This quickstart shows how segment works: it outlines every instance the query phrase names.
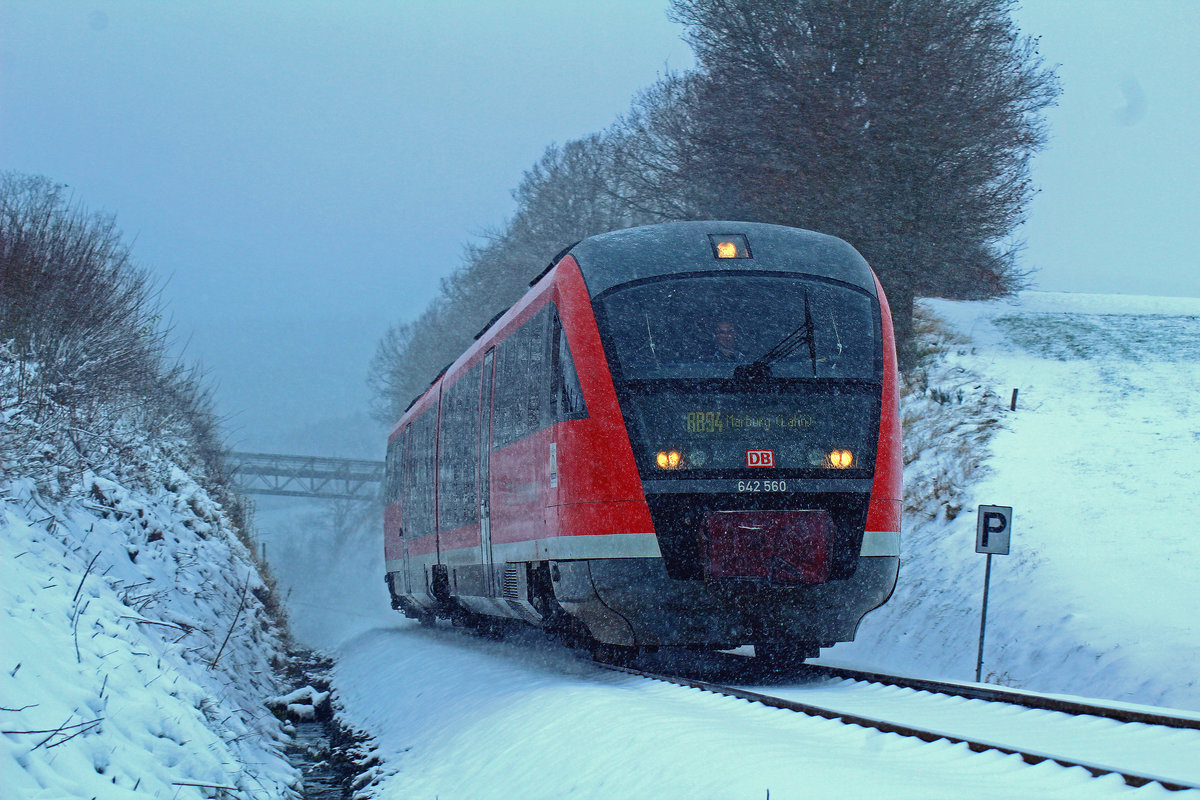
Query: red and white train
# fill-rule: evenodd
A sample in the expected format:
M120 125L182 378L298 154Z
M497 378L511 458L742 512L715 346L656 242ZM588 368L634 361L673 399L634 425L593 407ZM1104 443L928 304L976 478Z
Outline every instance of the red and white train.
M621 652L664 646L727 648L752 643L760 655L791 659L852 638L863 615L885 602L895 586L899 562L902 469L896 356L889 308L877 278L856 249L832 236L780 226L739 222L684 222L628 229L585 239L558 256L520 301L492 322L405 412L388 439L385 525L386 578L395 607L428 623L437 615L471 623L504 617L569 631L600 649Z

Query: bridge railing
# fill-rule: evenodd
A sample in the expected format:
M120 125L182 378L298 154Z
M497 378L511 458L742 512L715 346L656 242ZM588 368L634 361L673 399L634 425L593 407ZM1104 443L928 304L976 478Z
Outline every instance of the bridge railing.
M384 477L384 463L377 461L228 451L225 459L233 473L235 488L244 493L283 496L378 501L381 496Z

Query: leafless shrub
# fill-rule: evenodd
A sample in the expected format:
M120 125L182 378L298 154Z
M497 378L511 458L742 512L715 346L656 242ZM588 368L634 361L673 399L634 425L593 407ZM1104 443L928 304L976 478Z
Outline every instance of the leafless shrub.
M137 470L136 442L174 437L184 444L179 456L224 506L239 514L241 501L228 490L230 475L224 462L219 420L208 383L200 369L169 361L166 352L169 328L164 325L159 289L146 271L135 264L112 215L89 212L70 199L65 187L45 178L0 172L0 395L0 410L5 416L0 443L13 456L12 468L33 477L44 487L62 491L83 468L118 467L124 471ZM23 452L26 443L37 440L43 452Z
M112 217L88 212L71 204L62 187L44 178L0 173L0 337L12 342L13 350L27 367L18 378L16 400L52 400L61 405L85 407L93 403L144 394L163 352L165 333L158 324L160 313L157 290L145 271L135 266Z
M917 366L905 373L901 395L904 473L904 508L906 515L920 520L953 519L963 509L965 491L987 473L984 459L990 439L1001 425L1002 400L987 387L981 377L951 357L970 343L953 333L935 316L918 305L914 319L915 343L919 356Z

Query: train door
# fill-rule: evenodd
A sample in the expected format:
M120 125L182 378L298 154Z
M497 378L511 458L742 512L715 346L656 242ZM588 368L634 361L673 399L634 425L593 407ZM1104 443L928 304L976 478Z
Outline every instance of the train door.
M480 561L483 567L486 596L496 596L496 582L494 573L490 529L490 465L493 389L493 364L495 351L493 347L486 354L483 364L482 377L479 446L479 466L478 473L479 487Z
M402 495L405 501L401 508L402 514L407 515L410 511L407 500L411 495L408 491L409 482L411 478L409 469L410 463L409 455L411 424L402 434L397 468L400 472L399 478ZM402 525L400 529L400 534L403 557L403 571L404 579L403 588L405 595L413 592L411 574L411 560L409 548L409 538L405 529L407 525L407 519L402 516Z

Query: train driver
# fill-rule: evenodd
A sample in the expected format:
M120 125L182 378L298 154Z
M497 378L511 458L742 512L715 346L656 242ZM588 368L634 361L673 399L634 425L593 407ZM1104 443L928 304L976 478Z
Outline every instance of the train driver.
M736 327L732 321L723 318L717 322L712 335L714 345L708 359L709 361L732 362L743 362L747 359L738 346L738 336Z

